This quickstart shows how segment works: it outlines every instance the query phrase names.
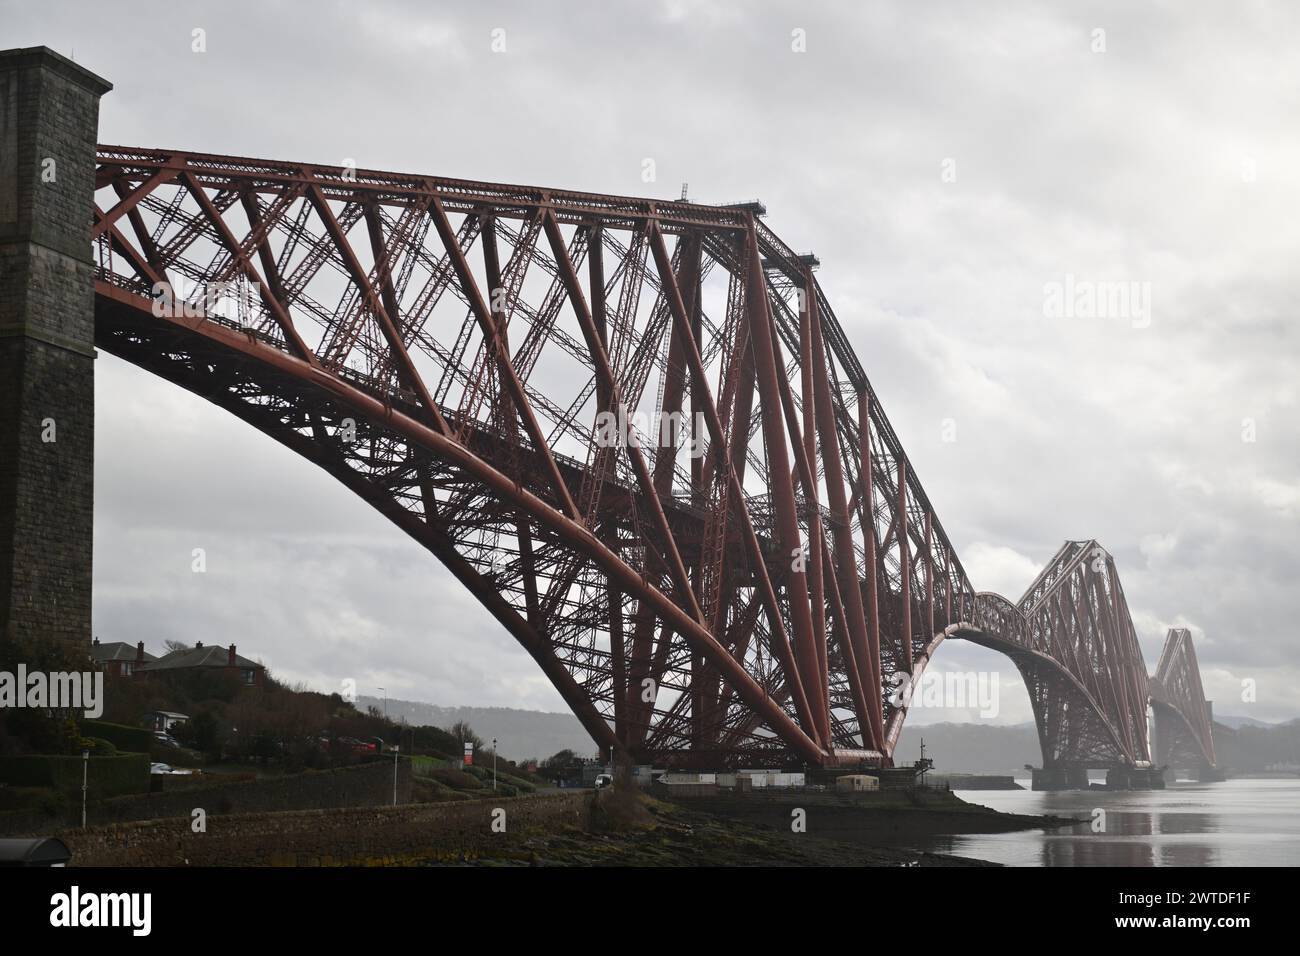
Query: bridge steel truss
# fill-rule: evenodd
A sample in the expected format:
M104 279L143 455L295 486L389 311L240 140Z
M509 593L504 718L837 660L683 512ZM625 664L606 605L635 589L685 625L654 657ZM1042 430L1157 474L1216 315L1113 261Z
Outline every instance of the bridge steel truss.
M1148 767L1152 764L1147 727L1148 676L1113 557L1094 540L1066 542L1016 604L996 594L981 592L977 597L973 626L959 625L948 634L999 650L1011 657L1023 676L1033 707L1045 765L1104 769L1117 766Z
M1046 759L1149 761L1145 723L1135 718L1146 680L1112 559L1092 543L1068 543L1019 605L974 591L814 274L815 258L796 254L760 222L758 205L712 206L312 165L113 146L98 147L94 223L97 346L219 405L324 469L434 554L536 661L603 752L674 766L824 766L891 761L908 702L893 692L900 679L919 675L940 641L953 635L994 645L1015 657L1033 694Z
M1210 709L1205 699L1199 668L1190 631L1185 628L1170 628L1155 672L1150 682L1150 694L1155 723L1155 745L1157 762L1161 765L1200 771L1217 768Z

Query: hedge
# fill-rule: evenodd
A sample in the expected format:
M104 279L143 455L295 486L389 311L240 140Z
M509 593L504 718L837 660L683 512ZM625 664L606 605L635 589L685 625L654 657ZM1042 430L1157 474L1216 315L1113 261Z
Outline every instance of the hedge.
M13 755L0 757L0 782L16 786L37 787L50 787L62 791L79 791L82 785L83 773L83 758L78 756L33 755ZM108 757L89 757L88 784L91 793L97 797L147 792L150 784L150 760L147 754L130 754Z
M154 742L153 732L149 729L95 720L81 720L80 725L81 732L88 737L98 737L109 741L121 751L148 754Z
M499 771L496 775L499 792L502 786L510 786L511 792L507 796L513 796L517 793L533 793L536 788L532 783L504 771ZM465 772L470 774L479 780L486 786L491 786L494 778L492 769L487 766L472 765L465 768Z
M481 789L482 783L472 775L459 770L436 768L427 772L426 776L446 786L458 790Z

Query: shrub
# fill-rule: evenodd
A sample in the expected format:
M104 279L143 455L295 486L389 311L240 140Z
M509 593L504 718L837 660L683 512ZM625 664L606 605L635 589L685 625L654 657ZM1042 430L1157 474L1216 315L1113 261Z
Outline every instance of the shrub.
M48 716L45 711L35 708L0 708L0 752L46 754L79 755L81 751L81 739L76 720L70 717Z
M38 809L48 817L63 817L67 812L70 806L70 802L66 793L48 789L43 791L37 802Z
M459 760L463 750L461 741L443 729L431 726L421 726L413 729L413 746L418 750L423 750Z
M498 780L506 783L519 793L524 794L531 794L537 789L535 785L525 780L515 776L507 774L500 774Z
M436 768L429 771L428 776L438 782L457 790L473 790L482 788L482 783L472 775L459 770Z
M67 714L53 713L37 708L0 708L0 753L20 753L77 754L80 741L76 720ZM92 669L87 647L71 647L60 642L44 640L33 636L18 636L7 628L0 636L0 671L14 673L20 664L25 664L29 672L86 672Z
M527 781L498 769L496 773L497 791L503 793L503 787L509 787L511 792L505 795L512 796L522 793L533 793L537 787ZM465 768L465 772L470 774L480 781L488 788L492 787L493 777L493 771L490 766L483 766L474 765Z
M175 728L173 735L182 744L195 750L200 751L218 760L227 736L216 713L210 709L203 709L194 714L190 720Z
M23 810L42 806L54 796L56 792L48 788L4 786L0 790L0 812L18 810Z
M413 779L412 795L414 802L443 802L449 800L457 791L432 779L417 777Z
M83 761L82 757L42 755L14 755L0 758L0 782L23 786L48 787L67 792L79 791L82 785ZM91 793L98 798L122 794L148 792L150 776L148 756L141 754L95 757L89 759L88 780Z
M153 733L149 729L124 725L98 720L84 720L81 724L81 730L88 736L101 739L110 743L118 750L133 753L149 753L154 741Z

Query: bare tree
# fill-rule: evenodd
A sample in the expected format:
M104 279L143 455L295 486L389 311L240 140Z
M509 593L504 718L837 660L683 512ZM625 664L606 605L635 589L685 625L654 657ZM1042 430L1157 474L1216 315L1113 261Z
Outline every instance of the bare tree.
M447 731L461 743L472 743L477 751L483 748L483 741L472 729L467 722L462 720L457 722Z

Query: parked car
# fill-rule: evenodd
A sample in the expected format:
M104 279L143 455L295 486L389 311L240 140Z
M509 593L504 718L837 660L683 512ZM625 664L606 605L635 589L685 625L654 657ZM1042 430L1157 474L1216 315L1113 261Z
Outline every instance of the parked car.
M346 752L358 755L364 755L376 753L378 749L375 743L362 740L352 737L339 737L337 743L340 748Z
M192 775L195 771L189 769L179 768L174 768L168 764L160 762L151 763L151 775Z
M154 738L157 743L165 747L179 749L183 746L173 737L166 732L156 731L154 734Z
M595 778L594 785L596 789L602 789L613 785L613 777L609 774L602 773L597 775Z

